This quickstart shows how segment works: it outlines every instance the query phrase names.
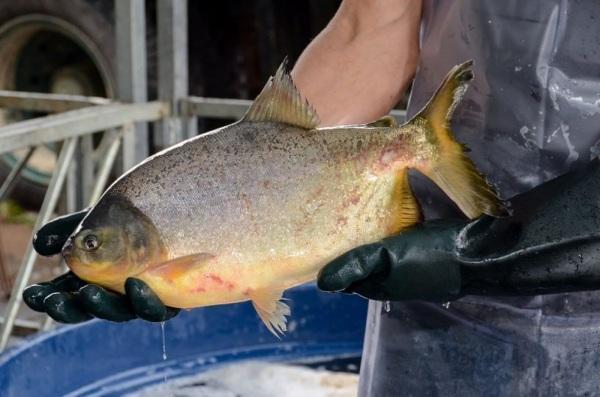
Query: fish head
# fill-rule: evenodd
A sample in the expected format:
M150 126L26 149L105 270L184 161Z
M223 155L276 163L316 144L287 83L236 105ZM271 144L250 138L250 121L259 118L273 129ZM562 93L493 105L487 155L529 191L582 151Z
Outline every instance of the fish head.
M98 205L92 209L63 247L62 254L69 268L82 279L122 292L126 279L142 272L153 263L158 263L164 260L166 253L158 231L149 218L123 198L108 198L104 197Z

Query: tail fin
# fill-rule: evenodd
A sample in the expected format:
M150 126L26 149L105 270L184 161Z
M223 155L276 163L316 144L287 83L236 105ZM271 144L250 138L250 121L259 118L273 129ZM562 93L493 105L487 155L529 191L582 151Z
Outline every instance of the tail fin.
M450 129L450 119L455 109L465 93L469 83L474 77L471 69L473 62L468 61L452 68L441 85L427 105L413 120L421 119L429 127L434 144L439 147L439 156L427 167L418 169L435 182L456 204L471 219L484 214L495 216L506 215L506 210L494 190L476 168L471 159L466 156L465 152L466 148L456 141Z

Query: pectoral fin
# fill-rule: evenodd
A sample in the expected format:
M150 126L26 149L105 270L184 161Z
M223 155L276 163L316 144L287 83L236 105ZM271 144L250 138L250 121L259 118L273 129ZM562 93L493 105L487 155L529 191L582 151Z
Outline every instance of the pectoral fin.
M173 281L182 275L202 266L206 264L206 262L214 257L214 255L207 253L199 253L176 258L156 265L146 271L154 276L158 276L164 278L164 279Z
M289 306L281 301L283 291L272 290L268 289L264 289L260 290L253 290L248 294L258 315L270 332L279 338L287 329L287 320L286 316L290 315L290 310Z

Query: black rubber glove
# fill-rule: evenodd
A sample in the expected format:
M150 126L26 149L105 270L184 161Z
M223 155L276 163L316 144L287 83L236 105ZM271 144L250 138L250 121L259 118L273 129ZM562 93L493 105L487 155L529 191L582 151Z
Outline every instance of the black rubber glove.
M126 280L124 295L114 293L94 284L89 284L78 278L73 272L69 272L51 281L29 286L23 291L23 298L25 302L31 309L46 313L56 321L64 323L76 323L86 321L94 317L119 322L131 320L139 317L145 320L156 322L169 320L179 313L179 309L165 306L147 284L138 279L130 278ZM42 227L34 237L33 244L36 251L42 255L52 255L60 253L63 245L87 213L87 210L79 212L55 219Z
M461 284L460 265L454 254L454 241L463 224L436 222L431 222L410 229L398 236L352 250L334 260L322 269L318 277L318 288L327 291L339 291L349 293L356 293L369 299L382 300L394 300L417 299L446 301L455 299L461 294Z
M417 299L437 301L449 301L465 295L530 295L596 289L600 289L600 176L600 165L596 160L586 170L569 173L512 199L512 213L510 217L498 219L486 216L472 222L428 222L381 242L360 247L337 258L322 269L318 277L318 285L322 290L355 293L374 300L394 300Z

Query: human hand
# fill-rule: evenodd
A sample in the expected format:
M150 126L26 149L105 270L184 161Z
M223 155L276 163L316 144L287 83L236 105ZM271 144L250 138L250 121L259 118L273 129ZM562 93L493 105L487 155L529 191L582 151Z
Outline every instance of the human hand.
M33 310L46 313L56 321L64 323L77 323L89 320L94 317L116 322L121 322L139 318L154 322L168 320L178 314L179 309L167 307L163 304L155 293L141 280L133 278L126 279L124 295L115 293L93 284L88 284L73 273L69 272L53 280L28 286L23 293L23 298L26 304ZM89 210L85 210L52 220L42 227L36 234L33 241L34 249L42 255L48 256L60 253L64 244L85 216Z
M455 254L455 245L457 234L466 223L454 222L431 222L411 228L397 236L385 239L379 242L359 247L346 253L332 261L321 270L318 276L318 287L324 291L354 293L370 299L387 301L418 299L444 301L455 299L460 296L461 286L460 262Z

